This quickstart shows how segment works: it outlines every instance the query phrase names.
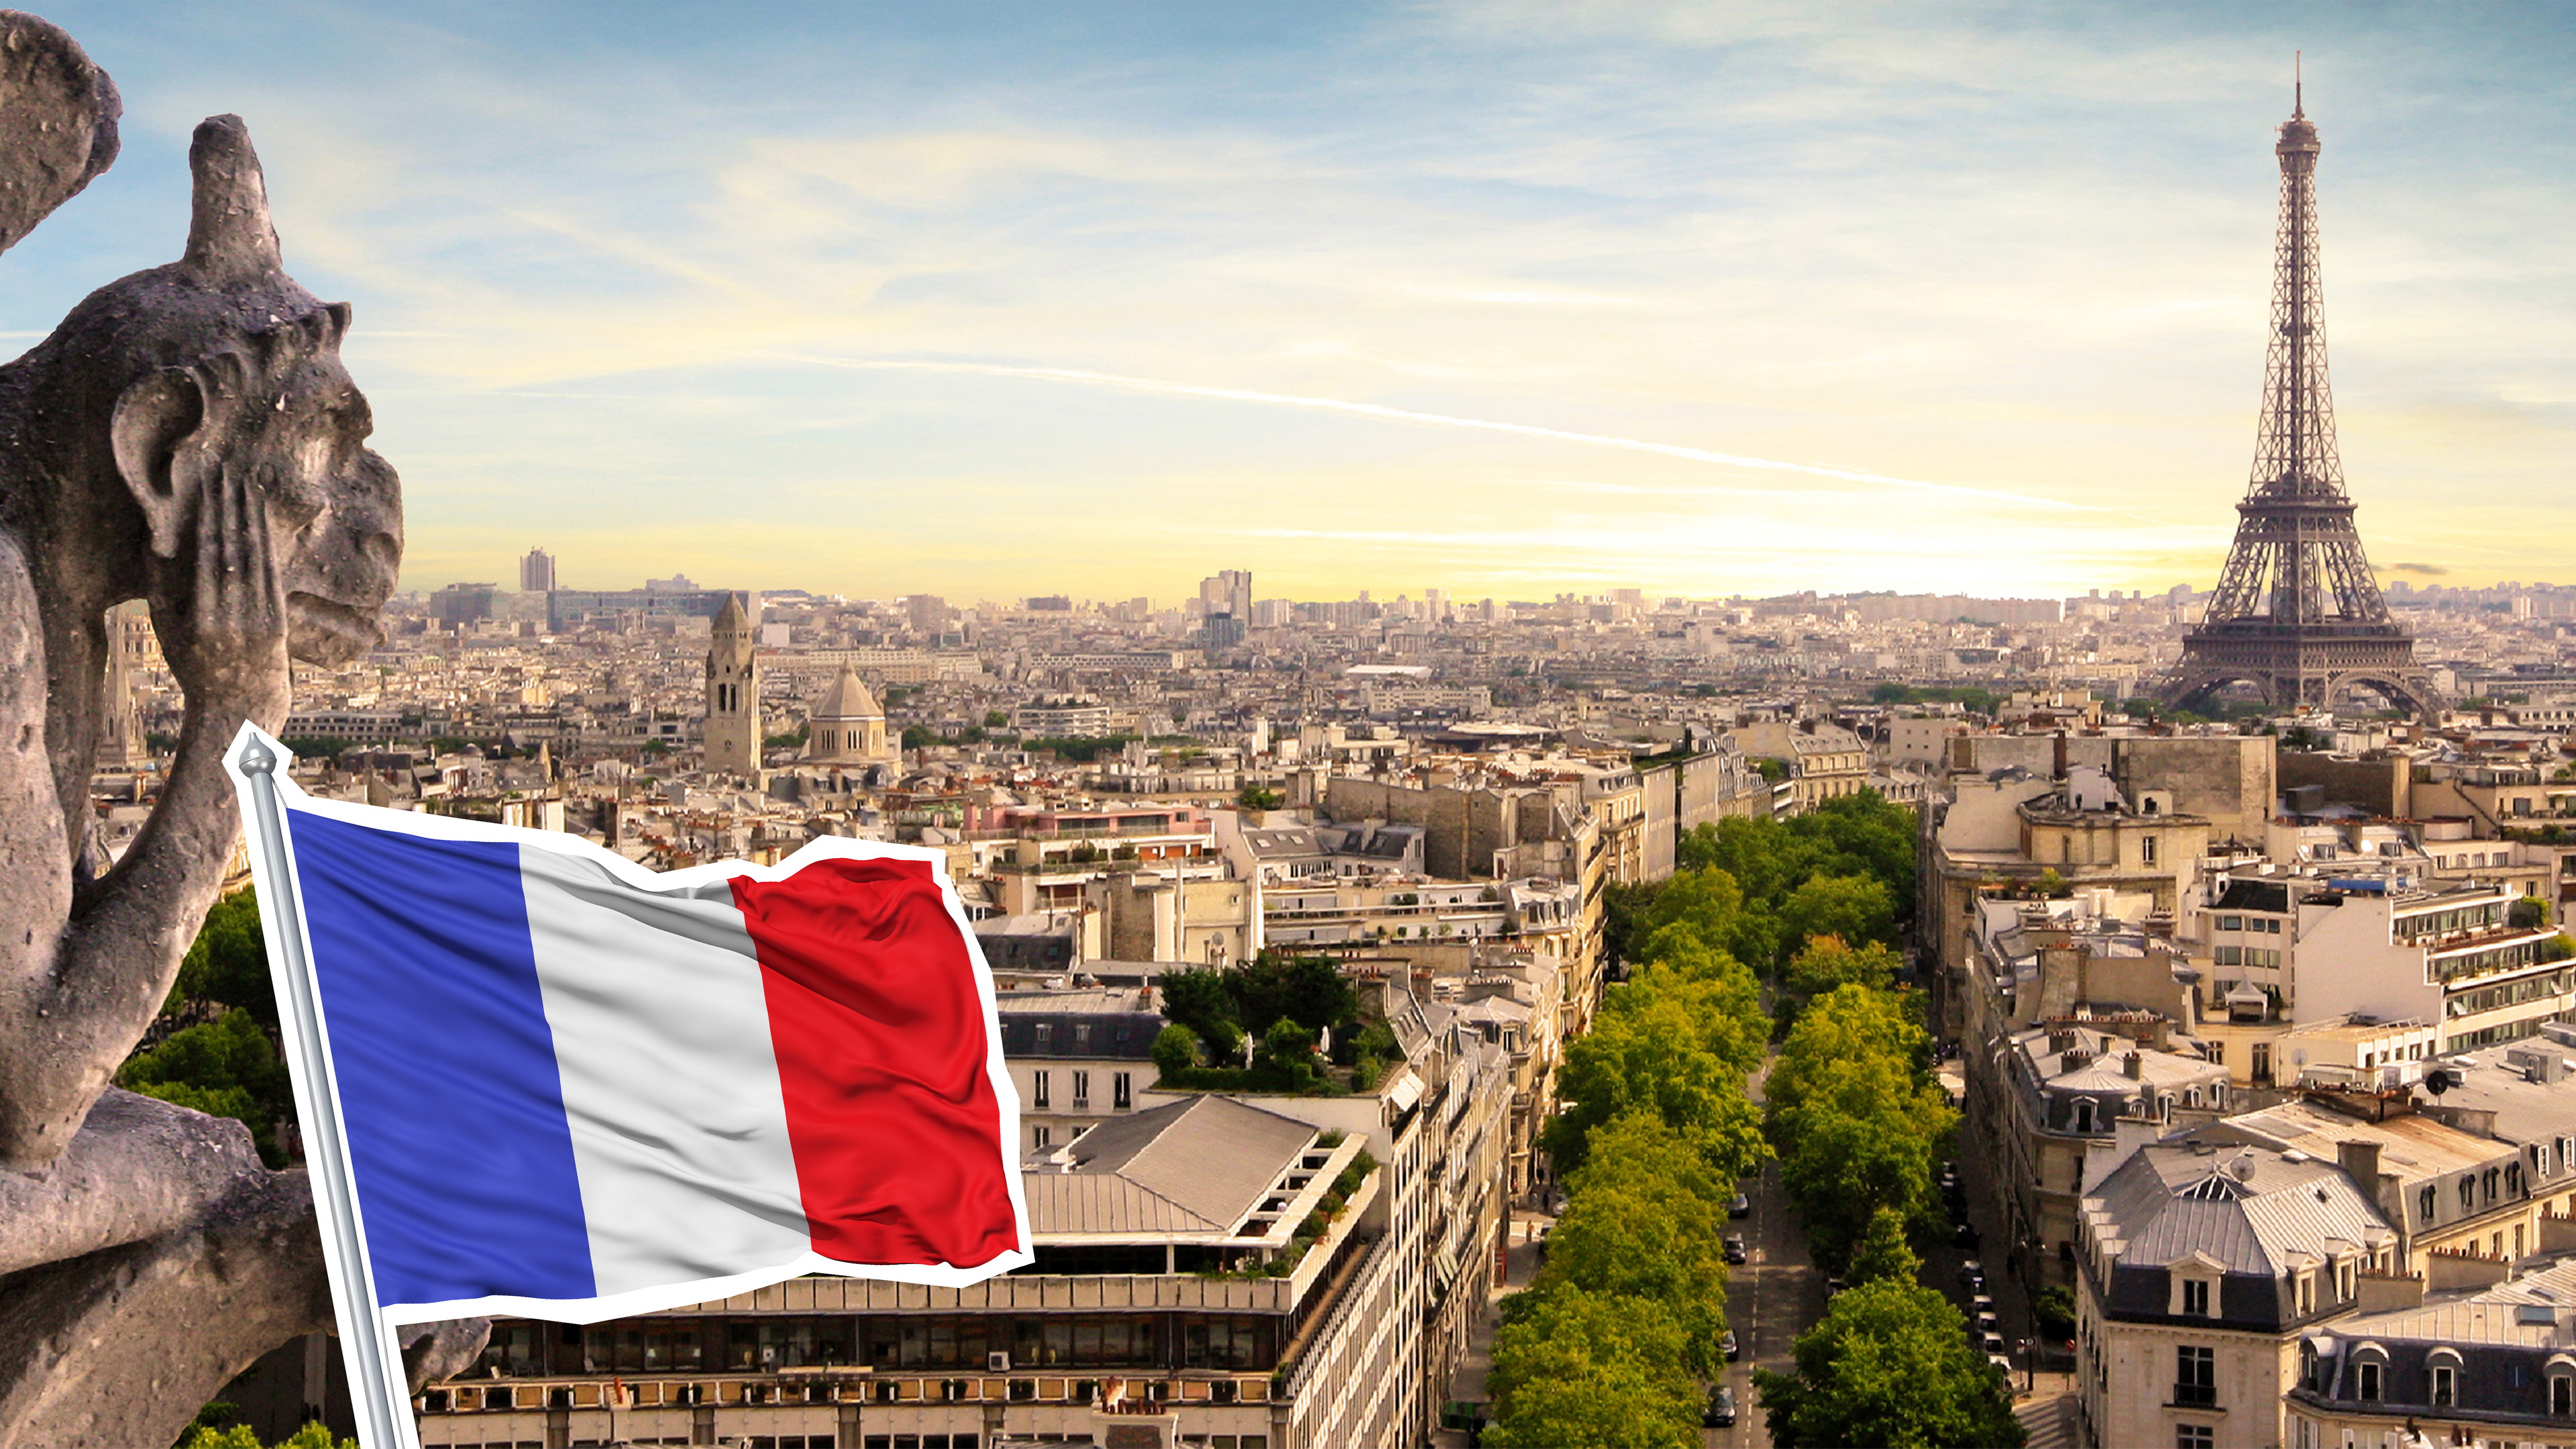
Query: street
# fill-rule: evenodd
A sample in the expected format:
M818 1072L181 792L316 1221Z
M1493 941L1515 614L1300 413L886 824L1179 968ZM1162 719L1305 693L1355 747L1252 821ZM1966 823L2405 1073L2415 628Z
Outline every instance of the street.
M1726 1315L1742 1346L1742 1357L1726 1367L1723 1381L1734 1389L1739 1419L1732 1428L1704 1428L1707 1449L1768 1449L1770 1438L1751 1383L1754 1368L1790 1372L1795 1338L1825 1313L1825 1283L1812 1264L1804 1232L1790 1206L1776 1161L1740 1185L1752 1204L1749 1219L1729 1219L1723 1231L1745 1235L1750 1261L1731 1268ZM1923 1279L1967 1313L1969 1296L1959 1280L1959 1267L1969 1257L1981 1260L2007 1345L2014 1349L2016 1414L2029 1432L2029 1449L2056 1449L2074 1444L2071 1376L2063 1370L2038 1372L2034 1383L2020 1347L2032 1335L2032 1320L2024 1287L2005 1270L2005 1240L1985 1156L1963 1130L1955 1159L1981 1246L1973 1251L1942 1242L1924 1249ZM1511 1282L1493 1292L1484 1321L1450 1394L1456 1400L1485 1401L1489 1350L1502 1296L1525 1286L1537 1269L1536 1234L1554 1220L1522 1210L1514 1214L1508 1253ZM1466 1449L1466 1434L1443 1430L1433 1440L1446 1449ZM1759 1106L1769 1062L1748 1084L1748 1096Z
M1770 1440L1752 1388L1752 1371L1756 1366L1784 1373L1792 1367L1791 1349L1798 1334L1823 1315L1825 1300L1823 1277L1813 1269L1805 1236L1787 1201L1776 1161L1742 1186L1753 1207L1750 1219L1730 1221L1726 1230L1745 1234L1750 1261L1733 1269L1728 1292L1728 1320L1742 1344L1743 1358L1727 1367L1725 1382L1734 1388L1739 1420L1733 1428L1704 1429L1705 1443L1730 1449L1767 1449ZM1759 1106L1770 1063L1748 1083L1748 1095Z

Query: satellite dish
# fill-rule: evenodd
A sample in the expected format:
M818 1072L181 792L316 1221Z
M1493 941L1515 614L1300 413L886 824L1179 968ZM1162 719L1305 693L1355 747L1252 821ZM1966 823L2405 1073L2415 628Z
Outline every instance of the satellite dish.
M2294 1050L2292 1057L2294 1065L2303 1067L2308 1064L2309 1056L2307 1049L2302 1047Z
M2436 1068L2425 1073L2423 1085L2437 1098L2444 1094L2455 1084L2457 1079L2452 1071L2446 1068Z

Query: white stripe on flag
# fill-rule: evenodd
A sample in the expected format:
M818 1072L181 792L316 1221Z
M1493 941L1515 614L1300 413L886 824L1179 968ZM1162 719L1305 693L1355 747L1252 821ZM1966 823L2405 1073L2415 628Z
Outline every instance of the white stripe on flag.
M524 844L519 851L536 969L555 1048L599 1296L791 1262L811 1249L770 1035L767 1004L751 938L723 883L667 893L638 889L594 862Z

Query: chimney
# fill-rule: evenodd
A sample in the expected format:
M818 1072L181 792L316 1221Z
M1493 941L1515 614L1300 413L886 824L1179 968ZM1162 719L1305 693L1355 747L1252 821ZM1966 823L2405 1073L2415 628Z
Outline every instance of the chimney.
M2337 1143L2338 1160L2342 1171L2351 1179L2366 1201L2377 1203L2379 1196L2381 1143L2362 1140L2342 1140Z
M2078 1049L2067 1050L2062 1056L2060 1067L2062 1073L2071 1073L2079 1070L2090 1064L2094 1058L2092 1053Z
M2071 1030L2061 1027L2051 1029L2048 1039L2048 1048L2051 1052L2062 1053L2072 1049L2075 1043L2075 1037Z
M2123 1065L2127 1076L2133 1080L2143 1080L2143 1058L2138 1052L2132 1051L2125 1056Z
M2070 764L2068 738L2065 730L2058 730L2054 736L2053 749L2053 773L2056 780L2063 781L2068 778Z

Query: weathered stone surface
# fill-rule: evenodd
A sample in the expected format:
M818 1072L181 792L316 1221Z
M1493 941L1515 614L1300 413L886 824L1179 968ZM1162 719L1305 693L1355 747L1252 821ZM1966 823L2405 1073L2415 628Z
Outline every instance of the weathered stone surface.
M225 1383L282 1341L330 1325L331 1309L308 1182L301 1170L243 1178L227 1195L202 1203L195 1223L183 1230L0 1278L0 1445L10 1449L138 1449L169 1444Z
M118 152L121 102L111 81L66 33L35 16L0 10L0 155L12 159L0 168L0 251L16 243L44 218L108 168Z
M0 881L0 1218L0 1445L164 1445L225 1380L285 1339L327 1324L332 1315L305 1176L265 1171L240 1127L109 1090L111 1079L159 1008L219 883L240 823L220 753L245 718L276 729L290 705L288 658L344 662L373 644L401 551L398 481L365 443L372 417L338 357L350 310L315 298L285 273L257 157L239 118L218 115L198 127L189 155L195 202L181 259L101 287L24 357L0 366ZM37 18L0 11L0 249L14 242L115 158L115 88L66 35ZM112 871L101 869L87 795L103 711L108 609L145 599L185 700L187 721L156 813ZM471 1324L420 1335L424 1369L470 1360Z
M131 1093L111 1090L99 1100L68 1152L49 1169L25 1174L0 1172L0 1276L184 1229L196 1222L207 1203L227 1200L252 1181L273 1176L261 1161L247 1129L232 1119L216 1118Z

